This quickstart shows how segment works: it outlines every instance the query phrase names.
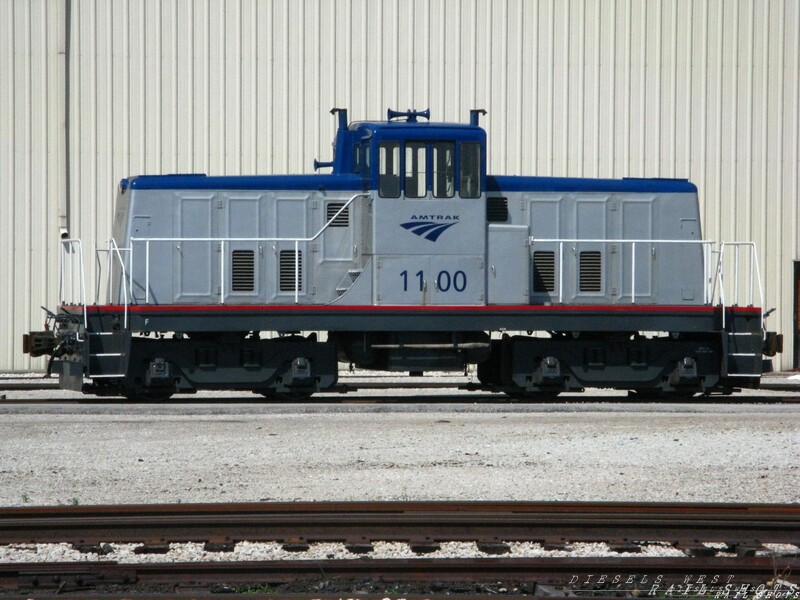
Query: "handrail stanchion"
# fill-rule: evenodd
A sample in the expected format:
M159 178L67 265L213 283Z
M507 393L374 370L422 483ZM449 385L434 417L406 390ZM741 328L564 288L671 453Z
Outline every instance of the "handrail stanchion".
M83 310L84 330L88 329L88 314L86 300L85 275L84 260L82 248L82 244L78 241L81 284L81 301Z
M295 290L295 304L299 304L299 240L295 240L294 245L294 268Z
M62 244L61 267L60 304L67 304L67 298L70 297L69 290L71 287L71 282L68 282L69 274L68 275L67 263L72 245L72 240L67 240Z
M128 329L128 312L130 301L130 294L132 291L127 288L127 281L124 270L125 266L120 251L115 242L114 244L119 263L122 270L121 275L123 301L124 303L124 329Z
M71 273L71 268L70 264L72 251L72 246L70 246L65 250L64 269L64 279L65 283L64 288L64 303L67 303L68 299L70 304L72 300L72 291L73 283Z
M219 241L220 247L220 273L221 277L220 284L220 304L224 304L225 293L224 289L225 277L225 263L224 240Z
M634 240L631 245L632 245L632 263L631 294L631 303L635 305L635 269L636 265L635 261L636 251L636 243Z
M724 259L725 241L720 244L718 268L717 274L718 274L720 297L720 303L722 310L722 326L725 330L726 322L726 313L725 306L726 304L724 290L724 280L723 265Z
M98 269L99 255L97 246L96 239L93 239L92 246L93 254L91 255L95 257L95 260L93 262L94 271L94 275L93 279L94 283L94 300L95 304L99 304L99 276Z
M563 305L563 269L564 265L563 256L563 247L564 241L559 242L559 303Z
M68 285L66 291L66 297L69 303L71 304L75 302L75 283L74 264L75 260L74 253L75 255L74 245L70 245L68 252L67 263L67 269Z
M128 312L130 300L129 296L130 292L127 288L127 280L125 276L124 268L125 268L123 260L118 247L117 246L116 250L121 270L122 268L121 279L123 287L122 294L123 292L124 310L124 329L128 330Z
M707 285L706 270L707 266L706 259L706 249L705 244L701 244L701 253L702 257L701 258L703 266L703 303L705 306L707 295Z
M133 244L131 242L130 248L128 254L128 288L130 291L130 301L133 302L133 296L134 284L133 280L134 260Z
M71 303L75 303L77 296L78 298L77 289L78 289L75 282L75 267L76 257L74 256L75 252L73 249L73 255L70 260L69 264L70 274L70 287L69 294Z
M703 304L707 305L710 303L708 298L709 288L710 283L709 280L709 266L708 245L703 243L703 279L704 283L703 288L704 295Z
M758 261L758 254L755 247L755 243L752 244L753 263L755 271L755 278L758 283L760 304L763 312L764 306L763 291L761 283L761 279L760 268Z
M150 303L150 239L145 240L145 303L148 304ZM130 246L133 247L133 242Z
M714 266L713 262L715 253L713 244L709 243L707 246L707 289L708 293L707 304L713 305L716 288L716 280L714 276Z
M753 306L754 288L754 277L755 261L756 261L754 248L750 247L750 258L749 289L748 300L749 306Z
M108 273L107 296L109 304L115 304L112 293L113 278L113 263L111 238L107 240L107 267Z
M69 263L70 275L70 287L69 294L71 303L74 303L77 296L75 280L75 250L72 251L73 256L71 258Z
M713 268L712 281L712 286L710 302L713 304L714 300L717 295L718 284L721 288L721 279L720 275L721 263L721 251L722 245L720 245L720 249L718 250L711 249L711 254L716 256L716 264Z
M65 291L65 246L68 242L63 240L61 244L61 249L59 257L59 304L62 305L64 304Z
M740 246L736 244L735 248L734 261L734 300L733 304L737 306L741 305L740 304L739 289L739 275L740 253Z

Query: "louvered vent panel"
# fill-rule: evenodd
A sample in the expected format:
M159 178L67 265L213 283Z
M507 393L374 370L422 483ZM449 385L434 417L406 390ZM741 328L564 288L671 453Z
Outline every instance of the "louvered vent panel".
M582 292L602 292L602 260L600 251L584 251L579 253L579 290Z
M500 197L496 197L492 198L487 198L487 222L507 222L509 217L508 210L508 202L506 198Z
M349 208L340 213L330 225L330 227L349 227ZM327 203L326 218L326 222L330 221L344 205L344 203Z
M279 290L282 292L294 292L296 288L302 290L303 283L302 279L303 261L302 251L297 251L297 269L295 268L296 258L296 252L293 250L281 250L279 256ZM297 282L295 282L295 271L297 271Z
M232 253L232 291L237 292L252 292L255 288L255 255L253 250L234 250Z
M536 251L533 256L534 268L534 292L555 292L555 253L552 251Z

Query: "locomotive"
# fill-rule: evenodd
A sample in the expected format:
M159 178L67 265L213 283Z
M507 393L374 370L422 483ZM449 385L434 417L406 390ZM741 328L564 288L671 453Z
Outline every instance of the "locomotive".
M429 111L388 111L387 120L350 122L344 109L331 110L338 121L332 162L313 162L327 174L254 176L160 175L122 179L116 198L112 238L95 252L95 301L87 299L83 244L78 239L62 240L60 304L48 317L45 329L24 336L24 350L34 356L50 355L48 370L58 373L61 387L93 394L157 400L200 390L245 390L290 400L341 388L338 370L349 367L405 372L460 371L476 365L477 389L501 392L517 398L542 398L594 386L668 397L731 392L758 386L767 357L781 350L782 336L766 330L758 263L753 243L718 244L702 238L697 188L686 179L601 179L487 175L487 137L478 120L485 111L473 109L468 123L431 123Z

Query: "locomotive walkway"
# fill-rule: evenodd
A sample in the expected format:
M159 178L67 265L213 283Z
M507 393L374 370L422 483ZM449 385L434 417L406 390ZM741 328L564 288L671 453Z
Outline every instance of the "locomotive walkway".
M217 592L264 592L263 597L317 598L376 593L378 597L470 597L501 593L512 598L542 593L546 586L567 586L569 592L592 589L592 598L622 594L663 595L671 584L676 597L697 583L744 586L751 590L779 579L789 595L796 591L798 556L770 552L763 543L800 544L800 505L748 504L404 502L298 503L26 507L0 509L0 544L68 542L87 551L97 551L100 544L139 542L143 552L163 552L167 543L204 542L210 550L231 551L238 541L273 541L300 552L316 542L346 543L354 558L334 560L224 561L141 564L96 561L0 564L0 591L32 598L68 592L68 598L91 590L113 598L122 593L158 597L180 590L200 596ZM560 549L574 542L603 542L627 554L611 557L591 558L571 556L508 558L509 542L534 541ZM422 557L410 559L376 559L365 556L375 541L405 541ZM486 554L480 558L424 558L444 541L472 541ZM664 542L685 552L681 557L636 557L638 542Z

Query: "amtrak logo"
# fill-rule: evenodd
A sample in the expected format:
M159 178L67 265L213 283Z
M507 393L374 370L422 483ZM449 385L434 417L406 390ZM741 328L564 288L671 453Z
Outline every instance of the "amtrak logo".
M422 215L418 216L414 215L411 222L401 223L400 226L419 236L434 242L447 230L458 222L459 215Z

